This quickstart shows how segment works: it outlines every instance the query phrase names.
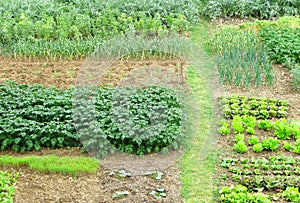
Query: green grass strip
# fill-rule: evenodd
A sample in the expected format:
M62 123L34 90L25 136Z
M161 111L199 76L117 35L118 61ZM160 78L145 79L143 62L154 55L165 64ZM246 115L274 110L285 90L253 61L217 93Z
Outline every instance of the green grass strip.
M198 124L199 122L198 131L192 146L182 159L179 165L181 172L181 178L182 186L181 191L184 202L213 202L215 190L212 177L216 160L214 153L209 154L212 149L205 145L210 143L208 136L211 136L211 126L213 119L211 97L211 93L209 85L209 80L207 80L210 76L212 70L212 66L210 70L204 67L203 69L199 71L192 67L189 67L187 71L188 83L193 90L197 98L200 114ZM206 35L206 28L203 26L194 30L193 35L193 39L196 43L207 51L207 47L204 46L204 39ZM207 147L207 150L202 148Z
M17 157L5 155L1 155L0 158L0 165L5 165L3 166L11 165L15 166L26 165L31 169L32 169L44 172L49 172L64 173L76 175L79 173L85 173L83 172L91 173L95 173L99 167L99 162L95 159L87 157L59 157L55 155L41 156L33 156Z

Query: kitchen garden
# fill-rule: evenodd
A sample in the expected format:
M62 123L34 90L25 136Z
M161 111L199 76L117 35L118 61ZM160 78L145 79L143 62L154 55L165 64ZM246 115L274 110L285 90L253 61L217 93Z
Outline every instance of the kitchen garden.
M0 1L0 202L203 202L241 202L245 203L290 202L300 202L299 183L300 163L300 6L297 0L283 1L279 0L231 1L224 0L208 1L193 0L147 1L127 0L98 1L90 0L18 1ZM146 159L155 167L150 169L143 164ZM139 174L129 170L135 167Z

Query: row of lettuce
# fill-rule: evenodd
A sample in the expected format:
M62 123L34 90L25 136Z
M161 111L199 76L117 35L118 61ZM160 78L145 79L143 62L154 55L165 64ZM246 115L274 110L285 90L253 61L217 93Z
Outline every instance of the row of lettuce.
M230 156L224 156L220 162L219 169L220 176L219 183L221 187L220 191L219 202L229 203L230 202L265 203L270 202L281 202L286 201L295 203L300 201L299 185L300 159L295 155L300 153L300 125L299 121L286 119L289 113L290 106L286 100L281 100L270 98L262 98L233 95L220 98L221 111L226 119L219 121L219 131L222 141L226 143L225 151ZM248 148L252 148L251 152Z
M237 2L220 0L216 1L196 0L186 0L178 1L174 0L166 1L151 0L147 1L131 0L127 1L115 0L107 1L85 0L59 1L60 0L50 1L35 1L31 0L19 1L10 1L0 1L0 46L1 54L7 56L21 57L76 58L86 56L91 53L104 41L111 38L131 31L142 30L150 30L155 32L166 30L185 33L194 25L200 22L200 16L219 17L237 17L250 16L267 19L284 15L298 15L299 9L295 3L284 3L276 1L270 1L270 6L277 9L273 10L267 9L269 5L268 1L256 0L258 1L246 1L236 0ZM234 10L237 6L241 10L247 8L254 10L241 15ZM230 15L225 13L226 8L223 4L228 5L228 9L234 14ZM268 15L265 11L269 11Z

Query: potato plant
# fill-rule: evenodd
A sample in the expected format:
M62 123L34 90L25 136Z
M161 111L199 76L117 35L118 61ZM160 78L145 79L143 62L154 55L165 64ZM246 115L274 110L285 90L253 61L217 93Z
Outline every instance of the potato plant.
M93 87L94 95L96 99L95 104L95 110L88 107L90 100L85 99L81 100L74 97L75 89L64 90L52 88L53 89L45 88L40 85L28 85L18 84L14 82L7 82L0 85L0 130L1 150L11 148L15 151L23 152L34 149L38 150L42 147L46 147L55 148L81 146L83 144L84 149L89 150L93 147L98 156L102 156L111 151L111 145L122 152L142 154L164 150L170 147L177 149L185 136L184 132L182 106L182 100L179 92L154 86L143 89L138 89L132 88L132 91L126 91L115 89L109 89L98 87ZM161 131L148 130L150 124L153 129L160 127ZM90 95L85 91L80 96L84 98L85 94ZM108 142L102 142L105 137ZM94 125L99 127L93 129ZM92 127L85 127L85 124ZM153 135L148 133L153 131ZM90 122L98 122L91 124ZM131 109L124 111L124 109ZM162 109L165 111L158 111Z

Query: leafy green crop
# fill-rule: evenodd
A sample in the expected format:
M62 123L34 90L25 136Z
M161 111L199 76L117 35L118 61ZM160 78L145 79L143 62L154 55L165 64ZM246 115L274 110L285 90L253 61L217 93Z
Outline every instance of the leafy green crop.
M268 52L268 54L274 62L287 65L289 68L293 68L296 64L300 64L300 27L296 28L292 28L286 27L284 28L272 26L263 26L260 31L260 35L262 38L262 40L266 47Z
M283 197L284 195L285 199L290 201L296 203L300 201L300 196L299 189L295 187L287 187L285 191L283 193Z
M245 141L240 141L235 144L234 145L234 150L239 153L244 153L248 150L247 145L243 142Z
M0 201L3 203L11 203L13 202L13 198L15 189L15 185L17 180L18 174L11 174L7 172L0 171Z
M142 154L164 150L169 147L177 149L180 141L185 137L183 123L182 101L179 92L174 91L154 86L143 89L137 89L131 88L131 91L125 91L122 89L109 89L97 87L94 88L95 104L96 109L86 108L89 104L89 100L84 99L84 95L88 92L82 92L81 96L83 100L77 99L73 97L74 89L66 90L54 89L47 89L40 85L24 85L13 82L7 82L0 85L0 132L1 150L11 148L15 151L23 152L34 149L38 150L42 147L48 147L52 148L81 146L81 141L85 150L91 150L99 156L103 156L111 149L110 145L123 152ZM95 116L96 123L90 123ZM157 128L162 129L159 131L154 130ZM149 126L154 129L149 131ZM88 128L84 126L86 123L89 127ZM106 138L106 142L102 141Z
M0 1L0 23L1 31L0 38L1 54L17 57L21 56L32 57L65 57L69 58L86 56L94 51L100 43L117 35L121 35L128 31L141 30L149 30L154 32L164 30L183 32L189 30L191 26L199 22L199 1L195 0L172 1L162 1L152 0L148 1L130 0L125 1L119 0L103 1L87 0L61 1L26 0L17 2L7 1Z
M258 144L259 140L259 138L258 137L253 135L253 136L250 137L248 141L249 145L252 145L250 146Z
M275 138L269 137L265 139L265 141L264 139L262 143L263 149L274 151L279 147L280 140L278 140Z
M247 203L271 203L271 201L267 198L269 197L260 193L253 193L255 194L250 193L246 186L241 185L237 185L235 186L230 186L232 187L227 186L223 187L219 192L221 195L221 197L219 199L220 202L225 203L236 203L240 202Z
M289 105L287 101L283 100L272 99L241 96L235 95L224 97L220 97L220 102L222 106L222 110L226 118L232 118L235 116L244 116L242 120L245 124L246 127L253 127L256 123L255 118L262 118L264 119L276 117L279 118L286 117L288 114L288 109ZM271 129L272 125L267 121L259 121L258 124L260 129ZM253 116L250 119L249 116Z

